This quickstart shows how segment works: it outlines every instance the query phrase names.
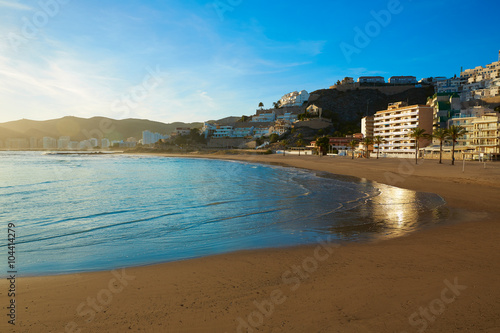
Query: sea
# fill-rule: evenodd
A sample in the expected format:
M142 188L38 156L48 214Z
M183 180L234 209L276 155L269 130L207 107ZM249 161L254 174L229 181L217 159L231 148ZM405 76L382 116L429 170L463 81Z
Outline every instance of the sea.
M434 194L417 192L359 179L266 164L206 159L104 154L49 154L41 152L20 152L0 151L0 253L4 253L1 266L7 267L9 223L15 233L15 268L18 276L38 276L104 270L174 261L242 250L311 244L327 237L339 242L359 242L397 237L449 220L450 212L442 198Z

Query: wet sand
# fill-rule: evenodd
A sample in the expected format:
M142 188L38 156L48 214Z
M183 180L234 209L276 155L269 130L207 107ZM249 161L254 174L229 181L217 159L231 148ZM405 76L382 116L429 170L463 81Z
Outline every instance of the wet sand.
M238 159L253 162L273 163L358 177L413 190L436 193L443 197L450 207L475 212L471 221L442 226L417 232L405 237L369 243L334 246L325 241L320 245L238 252L190 260L115 271L17 279L16 284L16 326L7 325L8 281L0 281L0 299L4 305L0 332L409 332L500 332L500 218L500 163L468 163L463 174L461 162L452 167L447 160L441 166L434 160L420 161L416 167L413 160L372 159L368 160L332 157L263 155L205 156L195 155L201 157Z

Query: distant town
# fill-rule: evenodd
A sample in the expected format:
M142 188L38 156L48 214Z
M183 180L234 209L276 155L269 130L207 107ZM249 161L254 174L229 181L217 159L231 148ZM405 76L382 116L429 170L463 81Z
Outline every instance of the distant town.
M179 127L170 133L158 133L144 128L141 137L125 137L118 140L105 137L91 137L78 141L69 136L51 137L47 136L23 138L10 137L0 141L0 149L89 150L135 149L139 147L154 149L178 148L241 149L263 149L275 151L280 150L289 154L307 153L349 155L361 157L407 157L415 155L437 158L437 154L448 153L456 150L460 158L473 159L484 158L497 159L500 154L500 50L498 61L471 69L462 69L459 77L431 77L418 80L413 76L392 76L387 81L381 76L362 76L358 78L346 77L328 89L338 94L377 90L390 98L411 89L431 88L431 93L421 102L411 104L408 99L387 103L386 107L374 110L371 115L363 110L358 111L360 121L356 127L357 131L346 127L334 118L343 111L340 107L326 107L320 95L303 90L287 93L274 103L272 108L266 108L260 102L254 115L231 117L215 121L206 121L199 127ZM432 135L441 129L446 130L453 127L462 129L458 137ZM414 136L415 129L421 129L424 136ZM367 110L371 102L367 99Z

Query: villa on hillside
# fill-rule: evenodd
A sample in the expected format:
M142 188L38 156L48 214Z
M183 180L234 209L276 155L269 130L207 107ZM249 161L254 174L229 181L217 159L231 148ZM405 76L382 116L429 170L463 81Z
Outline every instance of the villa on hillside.
M296 91L285 95L281 98L279 102L280 106L300 106L302 105L309 100L310 96L310 94L305 90L300 91L300 92Z

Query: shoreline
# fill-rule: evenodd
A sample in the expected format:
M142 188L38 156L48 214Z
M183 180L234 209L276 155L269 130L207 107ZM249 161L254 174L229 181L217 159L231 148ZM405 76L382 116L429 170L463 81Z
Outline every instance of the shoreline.
M193 259L125 269L134 277L119 293L112 293L112 301L93 310L94 314L90 323L91 311L85 302L88 297L98 297L114 276L109 271L38 277L19 278L19 327L24 332L37 332L37 326L62 332L68 323L74 322L80 328L98 332L120 332L126 329L147 331L202 332L237 331L237 326L276 332L293 332L316 331L369 332L397 330L415 331L427 322L429 331L446 331L446 327L500 329L499 291L495 287L500 281L500 269L493 264L500 259L496 245L499 234L496 215L500 210L496 204L500 198L500 165L490 164L485 171L476 161L468 163L465 174L461 174L461 166L438 165L435 160L425 160L422 165L411 167L411 160L351 160L347 158L308 156L245 155L143 154L147 156L210 158L274 164L361 178L416 191L435 193L443 197L449 207L489 213L489 217L480 221L438 226L414 232L407 236L375 242L347 244L334 248L331 253L323 249L323 255L332 254L323 262L316 260L317 267L307 266L312 272L302 270L283 279L283 275L314 256L317 245L304 245L291 247L241 251ZM410 325L409 316L439 297L441 290L446 287L444 280L453 282L455 278L468 287L438 316L432 313L433 321L420 314ZM255 327L248 323L259 304L266 304L274 312L267 316L264 309ZM382 319L389 313L396 317L388 322ZM325 295L339 295L333 301ZM6 291L6 283L2 281L0 288ZM47 310L44 304L57 304ZM45 300L40 304L33 304L36 299ZM196 322L201 315L204 324Z

